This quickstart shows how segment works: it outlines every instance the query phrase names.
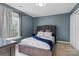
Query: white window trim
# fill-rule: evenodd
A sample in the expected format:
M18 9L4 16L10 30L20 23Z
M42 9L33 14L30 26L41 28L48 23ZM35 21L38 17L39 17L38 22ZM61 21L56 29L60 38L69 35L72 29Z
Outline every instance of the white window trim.
M20 28L21 26L21 22L20 15L17 13L19 17L19 21L18 24L19 22L18 31L18 36L10 38L7 38L7 40L13 40L21 38L21 32L20 34L21 30ZM16 13L15 11L14 13Z
M8 38L6 39L8 40L16 40L21 38L21 36L16 37Z

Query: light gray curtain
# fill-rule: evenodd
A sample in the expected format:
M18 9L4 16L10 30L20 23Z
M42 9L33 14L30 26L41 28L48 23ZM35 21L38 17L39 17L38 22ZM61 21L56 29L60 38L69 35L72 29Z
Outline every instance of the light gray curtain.
M3 25L3 19L2 21L3 17L3 11L4 9L1 5L0 8L0 40L2 37L2 33L3 27L2 29Z
M12 25L11 26L12 22L12 12L14 12L10 9L4 6L0 6L0 38L9 38L11 35L11 27Z

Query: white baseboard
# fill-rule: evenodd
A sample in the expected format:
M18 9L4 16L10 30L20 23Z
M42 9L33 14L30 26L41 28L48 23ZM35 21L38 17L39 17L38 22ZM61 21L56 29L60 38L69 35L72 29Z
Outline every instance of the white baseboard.
M62 41L57 41L57 43L63 43L70 44L70 42Z

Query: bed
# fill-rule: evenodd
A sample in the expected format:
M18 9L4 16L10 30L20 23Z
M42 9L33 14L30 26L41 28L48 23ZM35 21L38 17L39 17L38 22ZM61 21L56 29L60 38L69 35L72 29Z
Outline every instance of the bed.
M52 56L54 54L54 50L56 41L56 26L52 25L44 25L40 26L37 26L37 28L36 35L32 36L34 37L24 38L19 45L19 52L23 53L30 56ZM46 37L42 35L41 36L37 34L38 32L48 35L50 35L49 32L51 33L51 36L47 37L46 35ZM40 32L41 31L43 32ZM50 39L50 40L49 41L49 39Z

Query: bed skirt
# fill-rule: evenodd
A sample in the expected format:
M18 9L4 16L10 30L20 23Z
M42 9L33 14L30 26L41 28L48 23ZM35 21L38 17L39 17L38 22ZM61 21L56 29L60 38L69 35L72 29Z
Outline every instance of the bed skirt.
M54 52L53 54L54 50L54 46L52 51L43 49L32 47L24 45L19 45L19 52L23 53L30 56L53 56Z

